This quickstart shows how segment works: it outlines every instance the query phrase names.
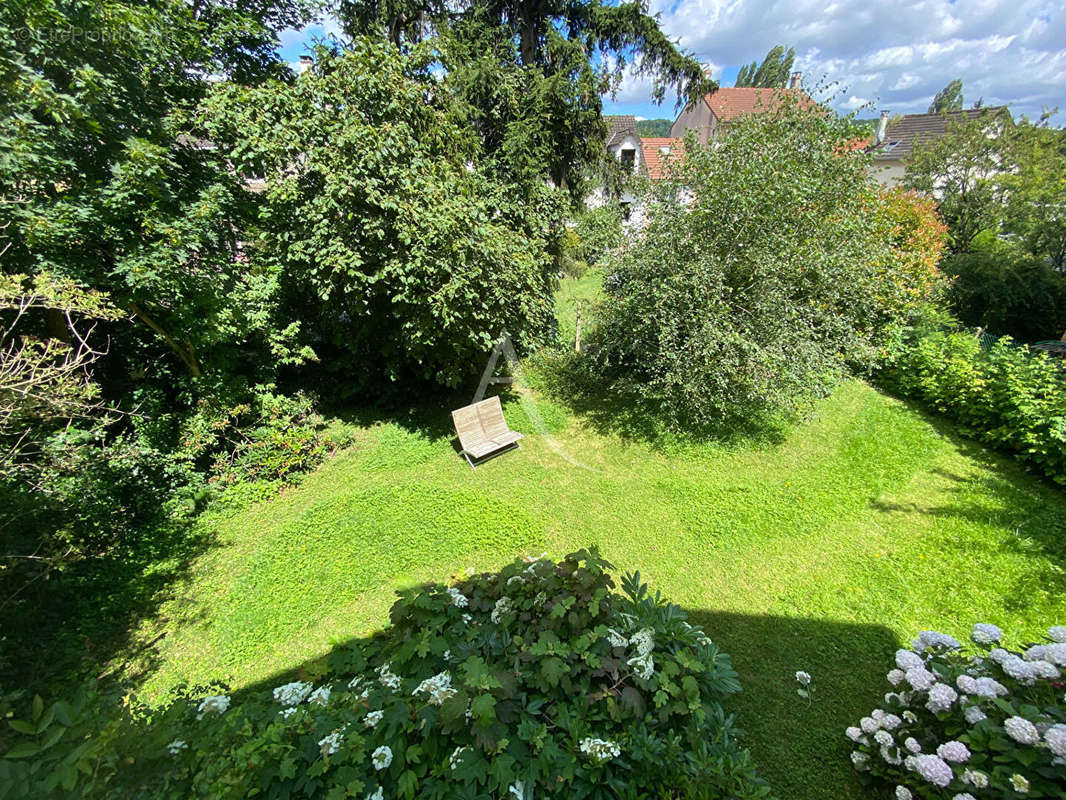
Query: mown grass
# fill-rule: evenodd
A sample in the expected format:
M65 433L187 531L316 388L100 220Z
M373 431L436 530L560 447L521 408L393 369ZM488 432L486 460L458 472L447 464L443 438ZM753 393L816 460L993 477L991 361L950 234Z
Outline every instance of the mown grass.
M581 303L584 330L588 322L592 305L600 298L604 272L598 267L591 267L579 278L562 278L555 296L556 312L559 329L559 340L571 349L575 341L576 320L578 303Z
M731 703L762 771L781 798L863 797L849 766L843 730L888 691L883 677L895 646L930 626L964 637L975 620L997 622L1015 641L1038 636L1048 624L1066 621L1066 498L905 405L859 382L849 382L776 445L652 444L615 437L557 404L538 397L537 406L553 433L549 438L534 430L517 398L504 406L511 423L528 434L523 446L472 471L457 455L446 425L448 408L419 408L384 420L370 412L350 419L357 443L280 496L228 516L216 515L202 521L216 543L197 563L187 583L140 636L168 635L158 644L160 661L141 689L151 699L179 681L226 680L236 689L263 681L384 625L396 588L425 579L442 580L468 566L490 569L522 553L563 553L596 544L620 571L638 570L658 590L687 609L734 659L746 689ZM801 668L814 676L816 695L810 707L795 694L794 672Z

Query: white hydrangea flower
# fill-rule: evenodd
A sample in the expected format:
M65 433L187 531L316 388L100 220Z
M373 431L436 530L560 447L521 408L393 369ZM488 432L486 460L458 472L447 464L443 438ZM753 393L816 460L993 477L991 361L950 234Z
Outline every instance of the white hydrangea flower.
M890 670L887 674L887 679L892 686L898 686L905 678L905 672L901 669L898 668Z
M810 685L812 679L809 673L802 671L796 671L795 676L796 680L802 685L806 686Z
M1027 794L1030 788L1030 781L1020 774L1016 773L1010 779L1012 786L1017 793L1022 794Z
M946 761L956 763L964 763L970 759L971 754L966 745L958 741L950 741L940 745L937 749L937 754Z
M497 600L490 617L492 624L498 624L508 614L512 612L512 602L509 597L505 596Z
M998 647L991 650L988 655L989 659L998 664L1002 662L1004 659L1008 658L1012 655L1009 651Z
M654 631L650 628L645 628L636 632L629 640L630 645L634 647L639 655L644 656L649 654L653 651L654 645Z
M917 667L906 670L906 679L912 688L916 690L923 691L927 690L933 685L936 680L936 675L923 667Z
M610 627L607 632L606 638L611 646L614 648L623 648L628 646L629 640L618 631Z
M932 713L939 713L949 710L954 702L958 697L957 693L951 686L941 683L937 683L930 687L926 706Z
M320 705L324 706L328 704L331 692L330 686L325 685L313 691L307 698L308 703Z
M917 754L921 753L921 745L914 737L907 737L904 742L904 747L912 754Z
M617 744L608 740L603 740L598 738L586 737L579 742L579 748L581 752L590 758L593 762L601 764L611 759L620 755L621 751Z
M638 655L627 661L627 665L631 666L637 676L643 680L650 680L654 673L654 663L651 653L642 655Z
M987 774L981 771L977 770L966 769L963 774L962 781L977 788L987 788L989 781Z
M902 785L897 785L895 791L895 800L913 800L913 795L909 789Z
M412 694L425 693L429 695L429 703L440 706L448 699L457 693L451 684L451 678L449 673L442 671L436 675L424 680L417 686Z
M914 651L922 652L927 649L942 650L953 650L961 648L961 644L952 636L935 631L921 631L918 637L913 644Z
M976 623L973 627L971 635L972 640L978 644L987 646L998 642L1002 637L1002 632L1000 628L993 624L987 623Z
M848 738L857 743L861 743L866 742L862 731L859 727L851 726L846 729L845 733Z
M1007 675L1025 685L1030 685L1035 682L1036 676L1030 663L1013 654L1009 654L1008 657L1001 659L1000 664L1001 667Z
M374 769L379 771L387 768L392 762L393 758L393 754L390 747L383 745L377 748L373 751L371 760Z
M167 745L167 750L169 754L173 756L177 755L188 747L187 743L179 739L175 739Z
M960 691L969 694L977 694L977 680L968 674L960 674L956 680L956 685Z
M454 586L449 586L446 591L452 599L453 605L459 608L464 608L468 606L469 602L468 598L464 595Z
M1044 740L1050 751L1055 755L1061 758L1066 758L1066 724L1054 724L1044 733Z
M853 764L857 769L862 770L868 766L869 758L866 754L860 751L852 751L851 758Z
M201 702L198 707L198 711L197 720L202 719L206 714L222 715L229 708L231 701L231 697L224 695L206 696Z
M870 717L877 721L878 723L882 720L886 713L883 709L877 708L870 713Z
M958 793L953 796L952 800L978 800L973 795L967 792Z
M374 793L368 794L365 798L365 800L384 800L383 789L380 785Z
M879 721L882 728L891 731L897 729L902 724L902 720L894 714L887 714Z
M895 747L883 747L880 748L880 754L883 760L887 763L896 766L902 764L902 759L899 748Z
M1017 742L1028 745L1034 745L1040 742L1040 735L1035 725L1027 719L1017 716L1012 716L1004 721L1003 725L1008 736Z
M338 730L331 733L319 740L318 745L322 754L326 756L332 755L339 751L343 738L343 733Z
M901 649L896 651L895 658L895 662L898 668L904 671L911 669L924 667L924 661L922 657L910 650Z
M965 709L964 716L968 724L975 725L984 720L987 719L987 715L977 706L970 706Z
M376 710L374 711L368 712L364 718L364 722L368 727L373 728L380 722L384 715L384 710Z
M895 743L891 734L884 730L878 730L873 736L875 742L882 747L890 747Z
M523 575L515 575L508 578L506 584L509 588L517 584L520 585L524 583L524 579Z
M977 677L976 695L981 697L992 698L1009 695L1009 691L1006 687L989 677Z
M454 771L460 764L462 759L462 755L468 747L465 746L460 746L455 748L449 759L449 765L451 770Z
M313 689L311 683L296 681L278 687L273 690L273 694L274 700L284 706L292 707L298 705L306 699Z
M1028 665L1032 675L1037 678L1056 680L1061 676L1060 670L1050 663L1046 661L1039 660L1030 662Z
M1048 633L1049 638L1054 642L1059 643L1066 643L1066 626L1057 625L1049 628Z
M935 755L924 754L914 756L914 769L925 780L941 788L948 786L954 777L951 766L939 756Z
M860 721L860 727L863 732L868 734L872 734L879 730L880 726L876 719L872 717L863 717Z
M395 691L399 689L401 685L401 681L400 677L391 671L391 662L385 662L377 669L379 682L385 687L391 690Z

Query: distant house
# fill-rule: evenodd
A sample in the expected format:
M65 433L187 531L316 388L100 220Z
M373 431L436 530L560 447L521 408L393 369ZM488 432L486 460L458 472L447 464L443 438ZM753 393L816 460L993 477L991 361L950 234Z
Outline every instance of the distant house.
M941 113L909 114L890 120L888 111L882 111L870 150L873 154L873 165L870 173L886 186L894 186L904 178L906 160L913 153L915 144L928 144L945 135L952 125L971 121L984 115L997 116L1006 110L1005 105Z
M720 88L708 94L700 101L688 105L679 115L670 128L670 136L674 138L684 137L689 130L694 131L697 139L702 144L706 144L725 134L733 122L744 115L775 110L792 99L806 106L815 107L815 103L799 86L801 72L792 73L789 88Z
M643 166L643 160L640 137L637 128L635 116L629 115L619 115L606 117L610 127L606 141L606 149L624 166L628 166L631 172L635 174L640 174Z
M609 126L606 142L607 152L616 158L629 173L656 181L665 178L671 165L684 156L684 139L669 137L639 137L635 117L630 115L606 116ZM626 222L639 227L643 224L643 210L632 195L626 192L615 200L621 205ZM594 189L586 199L586 205L590 208L600 207L611 200L602 187Z
M684 139L671 137L642 137L640 141L644 172L648 178L654 181L667 177L671 166L680 163L684 156Z

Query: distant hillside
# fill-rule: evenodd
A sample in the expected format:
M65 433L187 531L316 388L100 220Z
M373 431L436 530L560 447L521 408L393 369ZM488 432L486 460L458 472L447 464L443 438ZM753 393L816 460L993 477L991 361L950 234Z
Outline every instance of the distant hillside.
M669 130L672 123L671 119L646 119L637 121L637 127L639 135L643 137L664 137L669 136Z

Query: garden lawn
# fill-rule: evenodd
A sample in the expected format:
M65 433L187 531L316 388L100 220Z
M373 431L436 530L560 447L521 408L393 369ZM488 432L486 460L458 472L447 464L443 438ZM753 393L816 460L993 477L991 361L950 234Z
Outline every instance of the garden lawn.
M456 453L446 428L447 408L419 409L392 419L350 420L357 442L280 496L240 511L203 520L218 538L163 613L140 632L145 639L163 632L157 667L142 687L149 700L179 681L227 680L234 689L265 681L329 651L333 645L383 627L396 588L418 581L445 579L469 566L486 571L528 552L558 555L595 544L619 571L639 570L652 587L686 608L733 658L745 688L731 703L757 762L781 799L864 797L850 767L843 729L879 703L894 648L930 626L964 638L975 620L1003 626L1012 644L1039 635L1049 624L1066 622L1066 500L1062 494L863 383L849 381L778 445L658 447L594 431L584 418L538 398L540 413L556 434L550 439L534 431L517 398L504 405L509 421L528 435L519 449L471 470ZM815 691L812 705L796 695L795 670L813 674Z

